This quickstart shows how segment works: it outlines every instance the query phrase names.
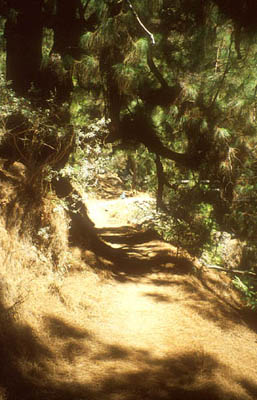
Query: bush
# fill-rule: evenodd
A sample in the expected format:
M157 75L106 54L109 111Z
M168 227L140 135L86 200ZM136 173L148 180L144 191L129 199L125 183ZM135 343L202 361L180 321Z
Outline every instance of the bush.
M239 289L246 301L248 308L249 306L252 310L257 311L257 279L255 279L248 277L238 278L240 277L236 276L233 281L234 284L237 289Z
M0 90L2 95L0 101L0 157L5 160L5 167L7 167L17 160L26 166L27 176L27 183L31 185L42 186L44 179L48 174L49 168L60 169L65 165L74 146L74 132L72 127L69 123L69 113L67 104L57 108L53 98L48 101L44 107L39 107L33 96L33 91L31 91L31 100L16 96L6 83L3 75L0 75Z

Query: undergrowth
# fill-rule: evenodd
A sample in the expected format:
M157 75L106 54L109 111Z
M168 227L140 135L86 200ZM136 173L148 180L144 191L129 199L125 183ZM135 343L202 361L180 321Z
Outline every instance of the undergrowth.
M250 277L245 277L241 278L237 276L233 279L233 283L236 288L241 292L243 299L245 299L246 303L248 307L255 311L257 311L257 278L254 279Z

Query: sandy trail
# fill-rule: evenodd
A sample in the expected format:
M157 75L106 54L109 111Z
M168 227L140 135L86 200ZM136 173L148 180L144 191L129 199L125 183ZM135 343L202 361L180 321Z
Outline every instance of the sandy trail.
M86 298L82 293L86 309L90 311L80 323L89 333L86 343L87 357L77 356L69 370L74 371L80 365L79 380L86 380L90 388L88 398L95 398L119 400L136 399L159 399L250 400L257 399L257 339L256 330L250 328L239 310L239 299L225 274L206 272L200 277L186 273L178 273L179 266L172 271L171 263L167 263L160 269L156 258L156 267L153 262L148 272L138 273L132 268L130 273L124 265L116 265L119 272L116 279L97 279L91 286L87 286ZM141 198L88 201L89 214L98 228L109 227L105 235L113 247L116 241L133 255L129 268L141 255L146 262L148 253L156 255L160 251L171 254L175 251L171 246L157 240L141 241L128 246L132 231L117 228L131 224L131 209L136 202L145 200ZM74 287L76 278L70 277L62 287L62 295L66 298ZM77 293L81 293L81 283L77 284ZM123 239L118 233L123 232Z
M108 227L116 227L133 224L136 220L136 215L140 214L140 209L147 208L147 203L154 202L153 198L146 194L142 193L137 195L138 196L113 199L88 199L87 203L89 214L89 216L94 223L97 228Z
M91 270L79 269L65 275L57 282L45 283L47 291L42 286L42 279L33 281L33 291L27 301L20 305L24 315L35 328L33 334L21 325L14 325L13 331L23 346L19 357L20 367L14 367L8 353L10 365L2 376L14 377L10 380L15 383L12 395L7 400L208 400L257 400L257 345L256 324L240 310L241 305L238 295L232 287L229 279L224 273L206 272L199 274L192 273L192 265L176 259L173 247L151 236L147 237L128 226L133 218L131 212L135 199L93 200L88 201L89 213L103 238L110 246L119 247L126 256L111 262L95 255L91 261L98 267L97 274ZM90 256L85 252L86 263L90 262ZM12 385L8 389L12 394ZM112 273L108 272L108 265Z

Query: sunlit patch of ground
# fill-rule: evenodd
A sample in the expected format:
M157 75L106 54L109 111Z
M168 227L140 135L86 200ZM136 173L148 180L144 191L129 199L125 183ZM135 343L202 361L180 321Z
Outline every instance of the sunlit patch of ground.
M144 203L154 202L153 198L146 194L143 193L133 197L126 197L122 198L122 196L117 199L112 199L108 200L104 199L88 199L87 204L89 213L89 217L94 221L96 228L109 227L117 227L132 224L136 222L137 218L136 218L142 208L144 208Z

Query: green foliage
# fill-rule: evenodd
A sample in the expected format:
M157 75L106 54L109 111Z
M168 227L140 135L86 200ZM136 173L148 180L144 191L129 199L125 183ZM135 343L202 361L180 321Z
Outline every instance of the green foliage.
M4 73L6 68L5 67L6 60L5 47L4 32L4 28L5 20L0 18L0 70Z
M47 108L35 107L33 100L18 97L15 93L6 83L3 74L0 77L0 90L1 94L0 105L0 157L4 159L9 165L18 160L26 166L27 176L27 184L35 187L39 192L45 189L49 180L49 169L60 169L67 161L71 150L73 146L73 131L69 123L69 112L67 104L57 108L53 99L49 99ZM33 99L33 88L30 95Z
M71 162L64 167L58 174L68 177L75 183L83 188L84 191L88 192L100 190L99 185L100 187L99 181L100 177L108 173L113 174L117 170L116 159L112 155L112 146L110 145L103 146L104 139L108 132L108 122L105 118L101 118L90 124L84 129L76 127L76 135L75 146L71 161Z
M245 300L246 300L247 306L256 311L257 309L257 279L252 279L247 277L241 278L237 276L236 276L233 281L233 282L235 286L242 294Z
M184 185L182 180L181 185L169 193L169 205L168 212L159 214L157 220L155 221L157 230L161 233L165 240L167 240L176 246L180 249L186 249L191 255L200 257L203 252L211 253L214 251L215 243L215 234L217 230L217 226L213 217L213 205L200 201L204 191L197 186L193 185L192 181L186 181ZM188 189L187 185L192 185L192 187Z
M54 34L52 29L44 28L43 33L42 53L43 59L43 63L47 62L48 58L49 58L49 54L53 46L54 40Z

